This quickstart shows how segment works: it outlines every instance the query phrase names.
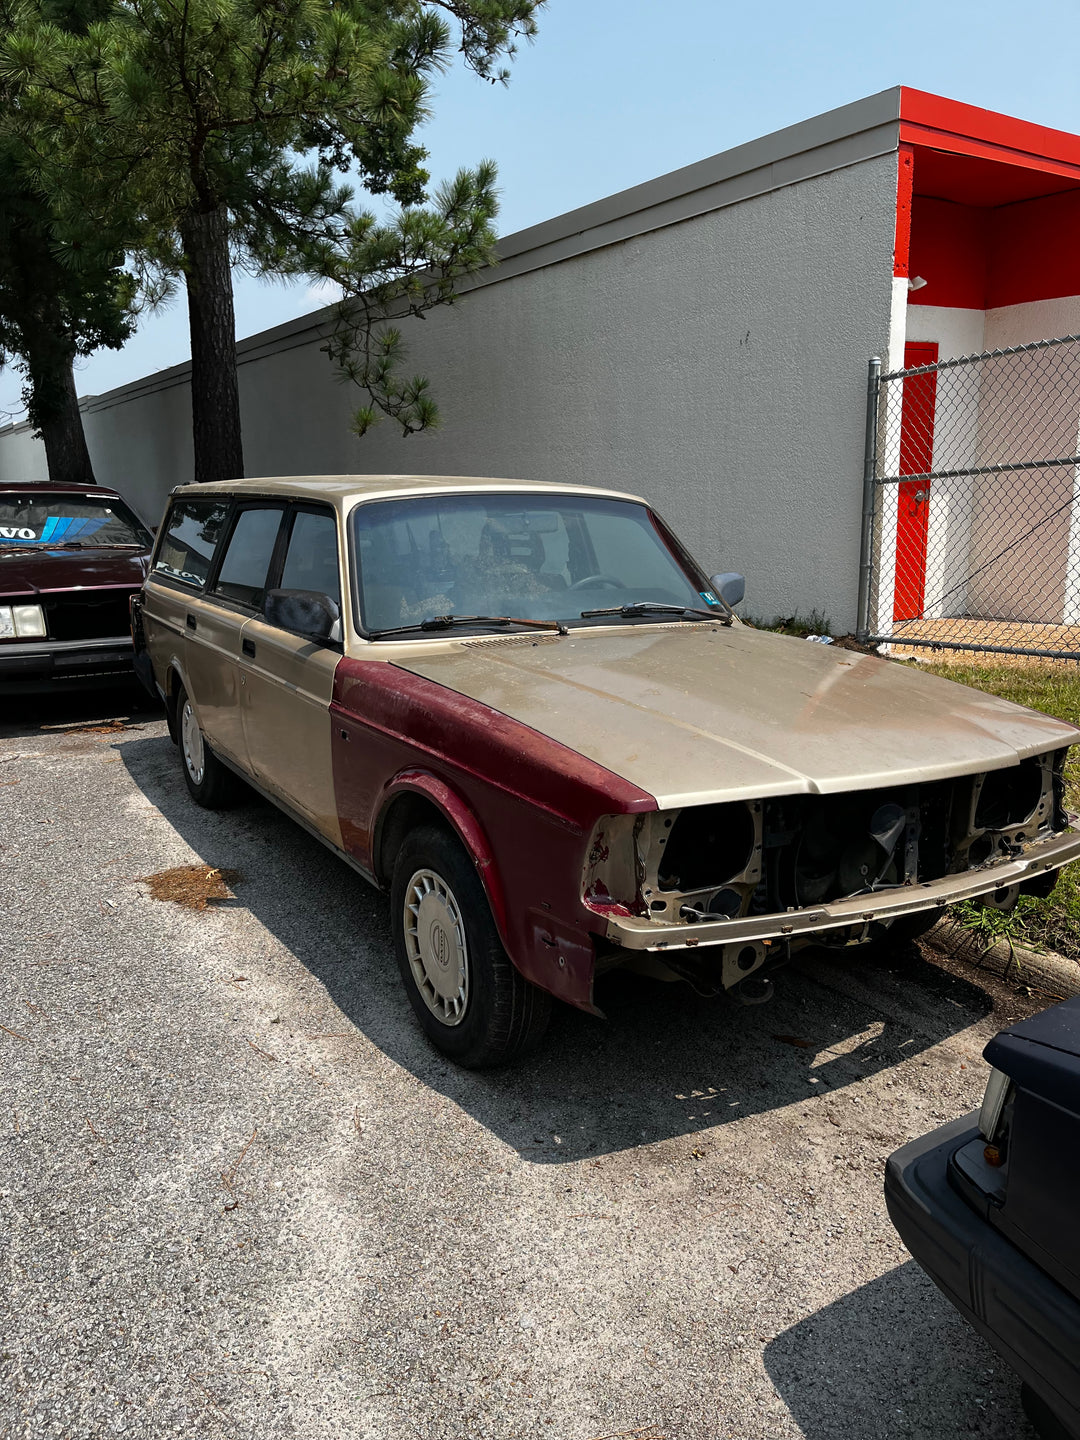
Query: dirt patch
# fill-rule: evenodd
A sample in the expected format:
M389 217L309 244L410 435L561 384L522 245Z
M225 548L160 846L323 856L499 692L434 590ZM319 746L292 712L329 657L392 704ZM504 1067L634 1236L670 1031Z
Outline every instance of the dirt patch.
M125 731L131 727L123 720L113 720L81 726L67 732L69 733L89 735L104 741L109 739L114 735Z
M839 648L867 655L878 655L877 645L864 644L860 643L853 634L838 636L833 638L833 644Z
M170 901L194 910L205 910L209 904L236 898L229 887L242 879L239 871L226 868L211 868L204 865L189 865L177 867L139 878L139 883L148 884L151 898L160 901Z
M992 1002L992 1019L995 1029L1004 1029L1045 1009L1056 1002L1055 998L1041 993L1021 980L1007 980L988 969L973 965L971 961L937 947L929 940L916 941L916 947L926 962L954 979L978 986Z

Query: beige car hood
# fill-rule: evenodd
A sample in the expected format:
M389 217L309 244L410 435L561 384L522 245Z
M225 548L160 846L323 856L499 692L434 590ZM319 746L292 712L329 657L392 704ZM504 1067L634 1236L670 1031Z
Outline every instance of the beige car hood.
M532 634L454 641L436 651L399 649L393 663L500 711L586 756L653 795L661 807L798 792L826 793L927 780L1003 767L1021 758L1080 741L1080 732L1068 724L969 688L875 657L741 627L682 624L670 627L627 625L622 629L579 630L565 637Z

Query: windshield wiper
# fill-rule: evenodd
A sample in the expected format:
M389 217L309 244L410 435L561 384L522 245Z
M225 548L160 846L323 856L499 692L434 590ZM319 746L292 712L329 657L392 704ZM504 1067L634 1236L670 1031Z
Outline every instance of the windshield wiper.
M97 542L90 540L75 540L69 541L61 540L59 541L47 541L41 542L42 548L54 550L63 549L81 550L86 549L140 549L144 547L134 542L115 543L105 542Z
M476 624L514 625L557 632L562 635L570 633L561 621L545 621L505 616L450 615L432 617L417 623L369 632L369 638L374 639L416 631L429 632Z
M615 607L587 610L580 613L580 618L590 618L614 615L630 618L654 614L671 614L712 620L730 626L732 622L730 616L720 612L659 602L634 602Z

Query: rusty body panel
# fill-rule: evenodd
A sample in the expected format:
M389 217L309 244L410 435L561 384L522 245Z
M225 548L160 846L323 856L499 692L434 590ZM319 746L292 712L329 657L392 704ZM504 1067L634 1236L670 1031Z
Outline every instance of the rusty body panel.
M391 665L345 657L338 667L332 711L334 768L344 847L364 868L382 880L392 857L380 853L379 834L403 794L424 795L453 827L476 864L507 951L527 977L570 1003L591 1009L595 936L603 936L607 921L585 905L581 887L582 870L596 824L610 813L639 814L656 808L654 798L568 748L489 707Z

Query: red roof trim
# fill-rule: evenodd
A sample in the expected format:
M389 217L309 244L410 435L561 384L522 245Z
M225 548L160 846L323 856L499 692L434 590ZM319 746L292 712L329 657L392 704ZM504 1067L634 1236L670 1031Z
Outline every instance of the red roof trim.
M902 142L925 145L958 154L971 155L1059 175L1072 179L1080 179L1080 136L1025 121L907 87L901 87L900 118L900 138Z

